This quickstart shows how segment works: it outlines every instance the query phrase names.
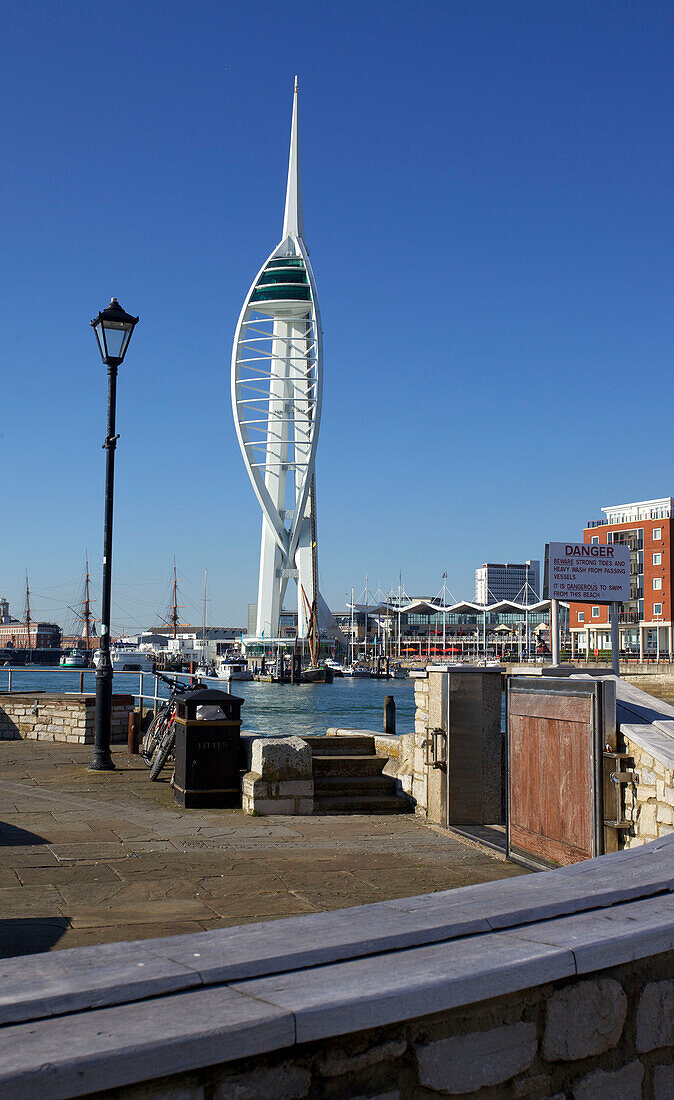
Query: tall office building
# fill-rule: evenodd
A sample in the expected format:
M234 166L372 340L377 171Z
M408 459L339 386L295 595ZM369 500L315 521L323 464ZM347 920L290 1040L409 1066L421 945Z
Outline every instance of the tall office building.
M540 563L537 559L522 563L485 563L482 567L475 570L475 602L484 605L491 604L504 599L528 605L540 599Z

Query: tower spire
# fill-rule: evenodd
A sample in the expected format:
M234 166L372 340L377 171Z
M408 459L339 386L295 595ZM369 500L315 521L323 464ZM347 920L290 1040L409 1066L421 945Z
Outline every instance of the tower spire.
M302 202L299 139L298 98L298 79L295 75L288 174L282 240L291 234L304 239L303 207Z

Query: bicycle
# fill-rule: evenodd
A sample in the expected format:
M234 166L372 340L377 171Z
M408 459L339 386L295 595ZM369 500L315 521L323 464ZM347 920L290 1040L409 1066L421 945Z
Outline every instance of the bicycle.
M150 778L155 780L172 747L171 743L165 756L154 775L152 773L158 748L172 728L176 712L176 704L178 697L190 689L189 685L157 673L158 678L168 685L171 690L169 696L162 704L146 730L141 745L140 754L145 764L151 769Z

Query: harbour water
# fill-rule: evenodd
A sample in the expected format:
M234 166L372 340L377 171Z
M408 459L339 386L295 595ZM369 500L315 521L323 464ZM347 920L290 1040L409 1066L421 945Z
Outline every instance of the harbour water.
M209 685L229 692L246 700L242 709L242 729L266 736L324 734L328 728L338 726L382 730L384 697L391 694L396 702L396 730L399 734L412 732L414 725L414 683L413 679L391 680L336 678L332 684L281 685L258 682L235 682L229 685L221 681L209 680ZM64 669L34 669L17 667L11 669L12 691L35 690L58 692L78 692L80 683L80 671ZM141 677L146 706L151 706L155 690L155 675L135 673L115 673L113 691L139 695ZM85 692L95 693L95 672L86 669L83 674L83 687ZM0 668L0 690L7 690L10 669ZM160 680L158 695L163 698L168 692Z

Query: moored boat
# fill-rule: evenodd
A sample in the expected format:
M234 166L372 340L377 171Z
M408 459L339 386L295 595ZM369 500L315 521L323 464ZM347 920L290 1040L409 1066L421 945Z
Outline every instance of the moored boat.
M227 681L253 681L253 673L251 672L245 659L230 658L222 660L216 670L216 676L220 679Z
M86 653L77 649L73 649L68 653L64 654L59 661L60 666L66 668L84 669L89 667L89 657Z
M325 665L318 666L310 666L302 670L302 683L333 683L333 670Z

